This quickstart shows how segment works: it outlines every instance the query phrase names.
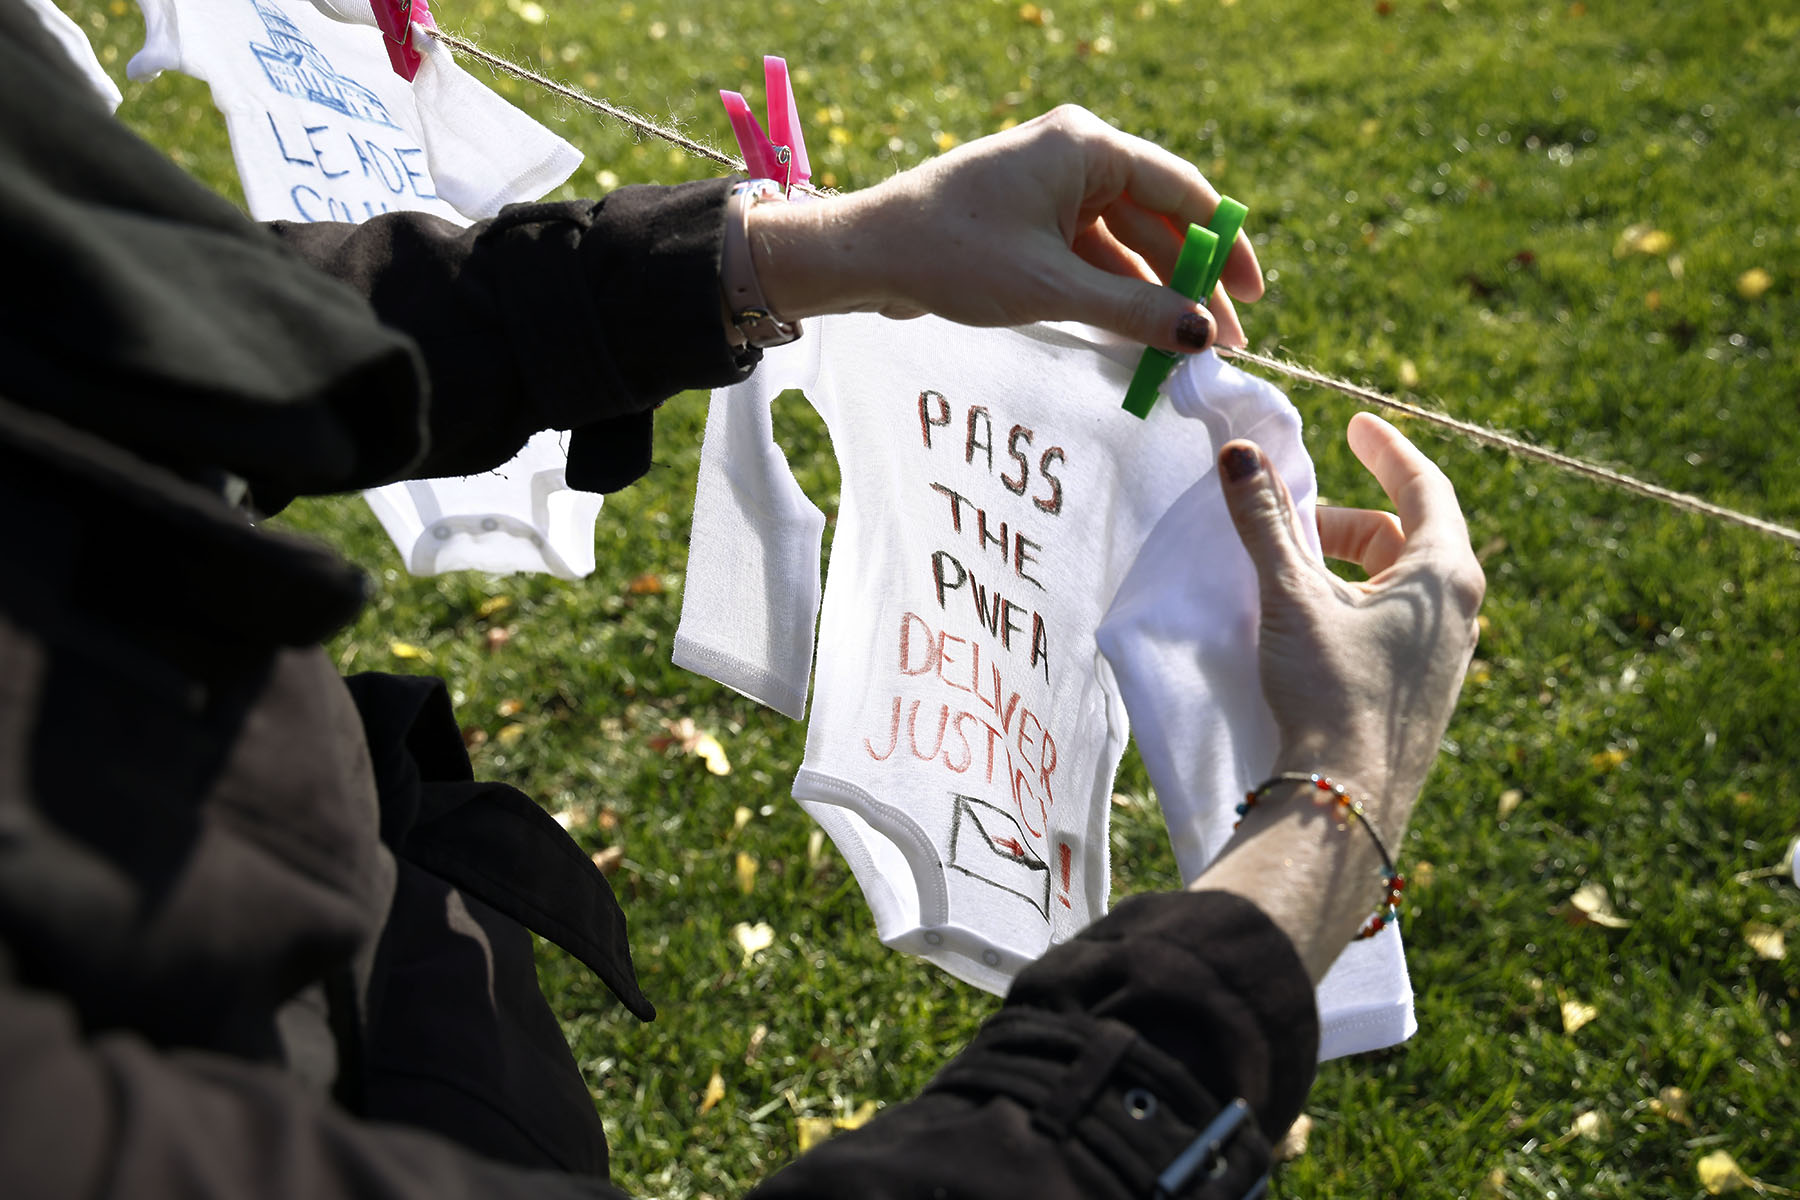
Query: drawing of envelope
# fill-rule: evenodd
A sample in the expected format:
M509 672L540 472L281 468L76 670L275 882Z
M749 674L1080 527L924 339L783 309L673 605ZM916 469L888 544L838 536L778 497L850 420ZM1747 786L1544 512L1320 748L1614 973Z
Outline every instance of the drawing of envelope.
M1012 816L997 806L969 796L958 794L954 796L949 867L999 890L1020 897L1034 906L1046 921L1049 917L1051 877L1047 864L1031 850L1026 833Z

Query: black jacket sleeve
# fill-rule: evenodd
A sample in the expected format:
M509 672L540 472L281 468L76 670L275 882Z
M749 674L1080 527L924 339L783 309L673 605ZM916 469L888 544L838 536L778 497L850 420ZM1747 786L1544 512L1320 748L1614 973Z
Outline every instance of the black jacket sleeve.
M571 483L608 492L639 476L648 463L650 412L680 390L727 386L744 378L760 355L734 353L723 333L718 283L727 179L668 187L628 186L597 202L520 204L464 230L422 214L390 213L358 225L276 223L269 226L300 257L362 293L384 325L406 335L422 352L429 379L429 448L410 473L422 476L470 473L500 464L538 429L571 429Z
M364 225L257 226L108 115L23 6L0 4L0 256L9 266L9 286L0 291L0 387L13 402L42 410L194 480L222 470L247 479L265 510L294 495L346 490L400 478L481 470L501 463L538 429L573 429L571 483L600 488L621 486L647 467L651 410L672 393L741 380L756 356L734 356L724 335L717 284L726 180L669 188L627 188L600 202L515 206L466 230L420 214L391 214Z
M1215 1174L1204 1166L1168 1195L1238 1199L1250 1193L1268 1167L1269 1150L1299 1113L1315 1072L1319 1030L1312 987L1289 941L1254 905L1228 893L1136 896L1019 975L1002 1010L917 1098L803 1156L752 1194L758 1200L854 1195L885 1200L1029 1196L1037 1200L1103 1200L1159 1196L1158 1181L1231 1100L1245 1100L1253 1117L1225 1141Z

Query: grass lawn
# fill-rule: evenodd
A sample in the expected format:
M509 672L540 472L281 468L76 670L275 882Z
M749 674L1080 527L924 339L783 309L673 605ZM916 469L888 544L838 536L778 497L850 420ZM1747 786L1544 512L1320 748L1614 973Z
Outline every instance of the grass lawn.
M729 143L715 90L736 86L760 104L760 53L785 53L794 66L816 172L840 189L872 182L941 148L1070 100L1188 156L1247 205L1270 294L1244 314L1254 344L1790 524L1800 520L1800 366L1790 348L1800 308L1800 5L1253 0L721 4L687 0L443 0L444 26L609 98ZM1276 1176L1280 1197L1702 1195L1701 1162L1722 1151L1763 1184L1800 1189L1799 971L1768 931L1800 941L1800 892L1775 869L1799 829L1800 553L1414 429L1458 484L1490 582L1483 643L1405 849L1410 960L1421 1032L1403 1048L1324 1067L1310 1102L1311 1146ZM641 1027L568 960L546 949L541 970L606 1117L620 1183L659 1198L733 1194L794 1154L803 1122L907 1097L997 1003L879 945L849 872L787 796L803 730L669 664L705 401L693 395L663 410L658 469L602 512L597 574L578 585L537 578L408 578L359 500L307 502L281 519L339 545L376 575L378 600L332 647L343 667L436 671L451 683L482 771L533 792L594 849L615 845L643 983L663 1015ZM706 175L710 168L505 79L495 85L581 146L588 156L567 194ZM126 87L124 118L215 186L236 193L221 127L200 84L169 77ZM1114 818L1115 879L1120 892L1170 885L1175 872L1140 765L1128 756ZM1370 505L1379 497L1340 441L1348 402L1297 391L1327 498ZM829 513L837 487L823 433L802 409L779 431L813 496ZM135 6L72 2L116 78L142 36ZM658 742L683 717L723 743L730 775ZM1605 889L1619 926L1570 919L1571 895L1589 884ZM731 930L761 921L773 944L747 958Z

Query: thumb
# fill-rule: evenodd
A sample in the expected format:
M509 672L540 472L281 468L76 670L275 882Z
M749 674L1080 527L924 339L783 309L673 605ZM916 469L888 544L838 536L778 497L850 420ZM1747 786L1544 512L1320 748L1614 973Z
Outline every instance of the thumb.
M1240 439L1227 443L1219 455L1219 472L1225 503L1242 542L1256 569L1266 600L1272 592L1290 590L1310 574L1310 565L1297 540L1291 504L1285 494L1285 485L1256 443Z
M1066 289L1070 318L1104 328L1129 340L1173 353L1193 353L1209 348L1218 339L1219 323L1208 309L1168 287L1079 261Z

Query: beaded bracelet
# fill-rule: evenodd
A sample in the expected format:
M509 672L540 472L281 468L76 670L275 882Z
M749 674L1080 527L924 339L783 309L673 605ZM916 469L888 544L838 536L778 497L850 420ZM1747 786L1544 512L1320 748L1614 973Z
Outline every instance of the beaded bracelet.
M1356 818L1368 833L1382 859L1386 888L1383 900L1356 936L1356 941L1372 937L1388 924L1398 925L1400 918L1398 905L1406 880L1398 873L1391 855L1360 802L1351 798L1343 786L1327 777L1314 773L1287 772L1271 777L1246 794L1245 801L1236 808L1240 821L1275 785L1286 782L1308 784L1329 797L1319 797L1316 803L1334 805L1340 815L1339 830L1347 829L1348 818Z

